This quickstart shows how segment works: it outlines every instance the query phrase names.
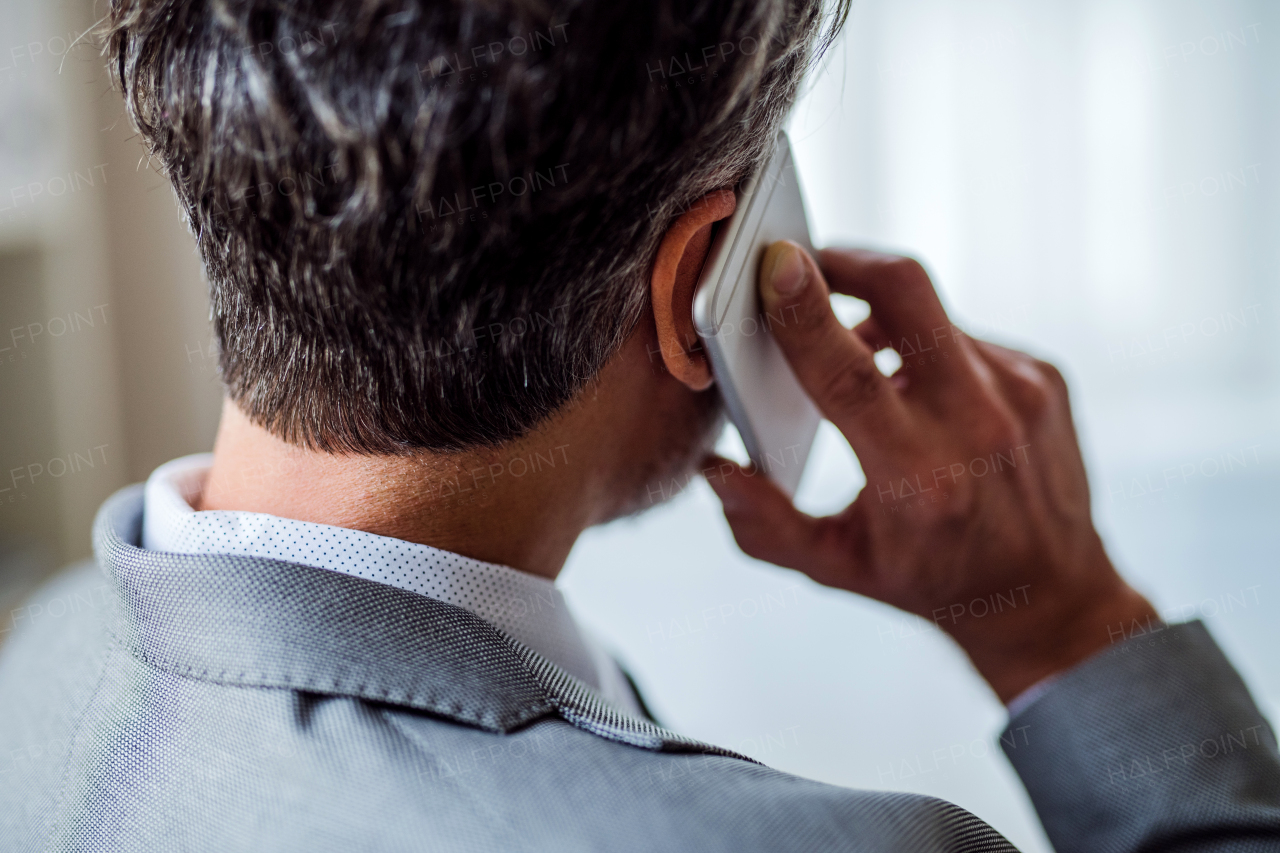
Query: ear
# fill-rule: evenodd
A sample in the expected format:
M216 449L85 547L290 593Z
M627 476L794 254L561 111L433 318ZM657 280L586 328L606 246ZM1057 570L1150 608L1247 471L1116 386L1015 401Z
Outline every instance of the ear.
M733 214L737 201L732 190L725 189L710 193L697 201L670 227L660 245L651 280L651 299L662 358L670 374L697 392L711 387L713 377L695 328L692 315L694 290L710 248L712 224Z

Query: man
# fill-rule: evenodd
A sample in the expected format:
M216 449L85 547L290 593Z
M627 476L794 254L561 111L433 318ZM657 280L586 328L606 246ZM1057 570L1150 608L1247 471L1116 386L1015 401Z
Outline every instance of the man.
M918 263L871 252L773 246L761 264L761 304L800 381L857 452L871 487L915 483L921 499L895 514L864 496L835 518L805 517L762 475L707 455L722 421L710 370L691 327L691 292L715 223L733 211L732 187L761 161L824 37L822 9L810 0L660 4L288 0L112 0L107 27L113 68L152 156L170 174L207 266L228 399L213 456L178 460L106 502L95 526L96 565L65 575L40 595L91 602L71 617L15 632L0 664L5 849L100 850L1008 850L1008 843L973 815L932 798L842 789L789 776L658 727L617 666L578 631L551 583L582 529L641 509L655 485L702 470L747 553L927 617L982 598L1000 612L942 622L1013 715L1004 745L1058 850L1280 850L1280 763L1271 729L1201 624L1166 626L1114 570L1090 521L1088 491L1061 376L1043 361L966 337L953 327ZM868 300L872 317L851 332L831 314L832 290ZM892 378L877 371L872 353L889 346L911 354ZM1024 590L1025 605L999 607L1009 590ZM984 476L955 470L986 458Z

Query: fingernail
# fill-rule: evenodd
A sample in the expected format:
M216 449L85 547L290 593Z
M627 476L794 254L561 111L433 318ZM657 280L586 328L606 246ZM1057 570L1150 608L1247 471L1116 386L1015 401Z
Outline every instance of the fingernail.
M776 251L768 277L772 288L778 295L789 296L798 293L804 286L807 276L807 269L799 249L792 244L785 244Z

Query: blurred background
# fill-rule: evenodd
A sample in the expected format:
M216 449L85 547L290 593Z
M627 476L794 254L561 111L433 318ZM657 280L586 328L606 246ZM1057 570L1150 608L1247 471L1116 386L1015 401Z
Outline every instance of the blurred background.
M1280 713L1280 583L1280 349L1280 192L1280 6L1268 0L862 0L795 112L790 126L817 243L854 243L909 252L927 263L954 319L969 331L1057 362L1067 376L1093 486L1096 519L1117 564L1172 619L1202 618L1237 662L1269 715ZM96 44L81 36L97 18L90 1L0 2L0 639L13 627L21 597L60 565L89 556L92 514L107 495L175 456L211 449L220 399L203 275L166 181L151 169L106 78ZM843 785L916 791L950 799L979 814L1028 851L1049 849L1023 791L995 744L1005 713L950 642L930 624L750 560L737 552L708 489L698 481L676 500L637 518L588 532L560 581L581 619L627 663L662 721L685 733L738 749L781 769ZM798 500L815 513L840 509L863 484L856 461L837 435L822 432Z

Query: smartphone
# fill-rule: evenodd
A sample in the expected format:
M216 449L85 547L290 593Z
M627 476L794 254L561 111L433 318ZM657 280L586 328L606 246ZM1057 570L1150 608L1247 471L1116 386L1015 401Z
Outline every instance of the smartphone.
M819 412L803 390L774 339L771 330L796 318L763 314L757 288L761 261L769 244L787 239L812 252L805 208L787 136L780 132L768 163L738 188L735 213L717 225L694 295L694 324L708 355L715 382L753 463L792 497L799 486L820 420Z

